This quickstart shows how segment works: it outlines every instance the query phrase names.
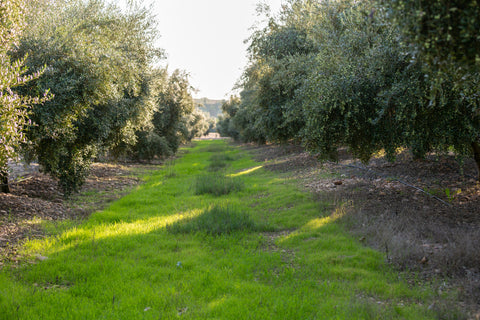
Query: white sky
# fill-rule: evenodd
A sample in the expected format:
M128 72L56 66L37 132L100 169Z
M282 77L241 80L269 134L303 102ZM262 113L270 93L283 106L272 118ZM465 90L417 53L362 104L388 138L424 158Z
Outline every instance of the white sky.
M246 55L247 46L243 42L251 33L248 29L261 18L256 16L256 5L261 0L145 0L145 4L153 3L159 25L161 37L157 45L167 52L167 62L170 72L178 68L186 71L191 75L190 82L199 92L193 95L198 98L205 97L212 99L227 99L235 83L240 77L243 69L247 62ZM280 9L282 0L264 0L271 8L273 13L277 13Z

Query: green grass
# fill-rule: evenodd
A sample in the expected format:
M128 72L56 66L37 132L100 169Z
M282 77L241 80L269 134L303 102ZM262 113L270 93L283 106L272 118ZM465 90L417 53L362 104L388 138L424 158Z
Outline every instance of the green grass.
M232 192L241 191L244 187L243 181L238 178L234 178L226 176L222 173L211 173L213 174L200 175L196 177L194 182L195 192L197 195L210 194L217 196L226 195Z
M243 231L249 232L258 231L268 231L265 227L261 227L253 221L249 214L237 207L228 204L226 205L216 205L197 216L195 216L180 220L166 226L167 231L174 233L203 233L211 235L221 235L230 234L234 232Z
M25 259L18 265L6 266L0 273L0 319L429 319L435 316L428 308L436 294L427 288L410 287L384 264L384 255L364 247L346 233L336 221L342 214L341 206L332 210L323 203L316 203L310 195L299 190L294 180L265 170L241 149L228 146L224 141L201 141L174 164L174 176L163 170L159 170L145 177L146 183L102 211L97 212L81 225L65 222L56 227L52 222L48 227L51 237L26 242L21 250ZM226 151L235 157L223 176L243 181L244 188L222 196L199 194L192 187L199 176L203 176L212 153ZM224 224L236 230L213 231Z
M176 176L175 167L175 160L176 159L172 158L165 161L165 165L164 169L165 173L165 177L170 178L174 177Z
M216 172L218 171L225 170L229 166L229 162L230 162L236 159L230 154L229 154L223 150L224 152L213 153L209 160L208 171Z

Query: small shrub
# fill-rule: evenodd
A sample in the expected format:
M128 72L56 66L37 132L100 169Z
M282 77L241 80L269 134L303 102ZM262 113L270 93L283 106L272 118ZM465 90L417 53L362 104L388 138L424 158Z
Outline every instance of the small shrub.
M195 180L195 194L199 195L204 194L211 194L217 196L229 194L229 193L242 190L244 188L244 184L242 180L235 179L230 177L227 177L222 174L217 173L211 174L198 176Z
M169 156L173 154L173 152L168 143L165 137L160 136L153 132L137 132L137 143L134 147L133 153L133 157L140 160L152 160L156 157L160 157Z
M258 229L258 227L248 214L231 205L216 205L198 216L173 223L174 224L167 225L167 231L175 234L182 233L196 233L200 232L212 235L217 235L230 234L237 231L254 231Z

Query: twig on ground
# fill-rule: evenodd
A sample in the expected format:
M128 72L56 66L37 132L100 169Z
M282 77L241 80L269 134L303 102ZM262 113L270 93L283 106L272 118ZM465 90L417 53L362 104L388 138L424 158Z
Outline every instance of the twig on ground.
M6 185L10 186L18 184L22 182L27 181L33 178L34 176L35 175L30 175L32 176L29 176L23 179L17 180L10 182L7 184L0 184L0 186L6 186Z

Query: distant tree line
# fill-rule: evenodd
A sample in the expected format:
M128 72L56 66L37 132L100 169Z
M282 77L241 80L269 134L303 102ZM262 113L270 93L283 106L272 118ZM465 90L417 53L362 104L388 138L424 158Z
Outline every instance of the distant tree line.
M177 70L170 74L165 67L156 67L164 55L163 50L154 47L158 36L157 25L149 10L132 2L126 11L103 0L0 0L0 135L0 176L2 180L2 191L8 191L7 161L21 154L26 160L37 160L45 171L56 177L66 194L77 191L86 178L92 161L100 155L125 156L138 159L149 159L171 155L176 152L180 144L204 134L208 129L207 117L195 108L187 73Z
M213 118L218 118L218 117L222 112L222 111L221 107L224 101L225 100L214 100L206 98L203 98L199 99L195 99L195 101L199 106L199 108L209 114Z
M364 161L380 150L384 150L390 160L394 159L398 148L407 148L419 159L431 151L444 152L454 150L458 155L473 156L480 168L480 33L480 1L416 0L323 0L290 0L277 16L270 16L267 10L267 26L253 32L249 39L249 62L240 81L240 96L232 98L223 105L223 115L218 124L219 133L239 140L263 143L296 141L324 159L337 160L337 148L347 146L355 156Z

